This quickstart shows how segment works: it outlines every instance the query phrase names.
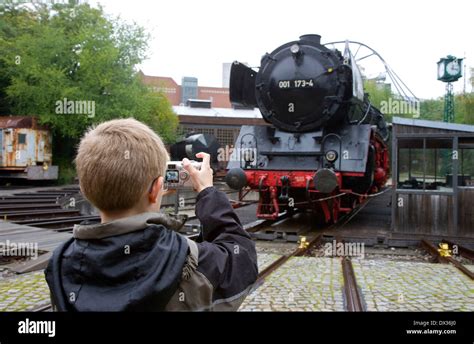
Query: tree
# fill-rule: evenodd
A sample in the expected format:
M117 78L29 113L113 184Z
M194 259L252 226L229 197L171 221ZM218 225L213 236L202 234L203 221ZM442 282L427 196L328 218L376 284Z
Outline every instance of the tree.
M370 102L377 108L381 107L382 102L387 101L393 96L389 84L379 83L372 79L364 80L364 88L365 92L369 94Z
M455 118L456 122L467 124L474 124L474 93L470 92L472 93L460 94L455 96Z
M423 119L438 121L442 121L444 112L444 98L438 98L436 99L428 99L420 101L420 118Z
M392 92L390 88L387 84L383 84L377 83L373 80L364 80L364 86L365 92L369 93L369 99L372 105L383 111L384 107L383 104L389 102L389 99L393 100L400 100L400 97ZM455 95L455 123L474 124L474 93L459 94ZM440 97L435 99L429 99L421 100L419 108L420 115L419 118L422 119L437 121L442 121L444 112L444 97ZM404 117L413 117L413 113L407 113L399 112L395 114L389 112L384 113L386 120L390 122L393 115Z
M470 68L470 80L469 78L471 85L472 89L474 89L474 68Z
M41 122L50 126L55 136L61 140L77 141L88 126L113 118L133 117L148 124L161 135L165 141L171 142L175 139L178 120L166 98L143 85L135 67L146 58L148 35L140 26L125 23L117 19L108 19L101 8L93 8L86 4L47 4L24 5L10 0L0 6L0 103L0 114L33 115L38 116Z
M370 103L383 113L386 121L391 122L393 116L409 117L413 117L413 113L407 112L409 110L408 103L403 100L400 96L392 92L390 85L391 84L381 83L373 79L366 79L364 82L364 90L368 94Z

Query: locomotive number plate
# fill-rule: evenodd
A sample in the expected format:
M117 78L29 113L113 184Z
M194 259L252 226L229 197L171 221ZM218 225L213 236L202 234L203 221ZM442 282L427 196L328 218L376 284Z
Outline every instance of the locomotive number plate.
M278 86L280 89L301 88L310 88L314 87L314 83L312 79L297 79L293 80L281 80L278 82Z

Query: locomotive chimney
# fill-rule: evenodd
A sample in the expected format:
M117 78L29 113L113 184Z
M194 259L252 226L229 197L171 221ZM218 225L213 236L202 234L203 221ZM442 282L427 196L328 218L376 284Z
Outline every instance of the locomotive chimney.
M304 40L313 42L317 44L320 44L321 36L316 34L308 34L300 36L300 40Z

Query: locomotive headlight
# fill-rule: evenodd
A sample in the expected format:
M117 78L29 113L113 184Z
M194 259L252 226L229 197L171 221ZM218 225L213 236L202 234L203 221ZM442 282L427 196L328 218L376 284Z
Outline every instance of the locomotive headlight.
M328 162L334 162L338 157L338 155L336 151L332 150L326 152L325 157Z
M291 53L294 54L298 54L300 51L300 46L297 44L293 44L290 48Z

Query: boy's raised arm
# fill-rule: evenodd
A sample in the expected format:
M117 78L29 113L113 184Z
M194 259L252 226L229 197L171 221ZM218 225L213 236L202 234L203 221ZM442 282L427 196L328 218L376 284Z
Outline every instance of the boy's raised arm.
M203 226L202 242L198 243L199 253L199 260L198 271L205 275L214 288L213 301L215 310L236 310L248 293L250 288L256 280L258 273L255 245L248 234L243 228L226 195L213 187L208 187L198 194L196 206L196 214Z

